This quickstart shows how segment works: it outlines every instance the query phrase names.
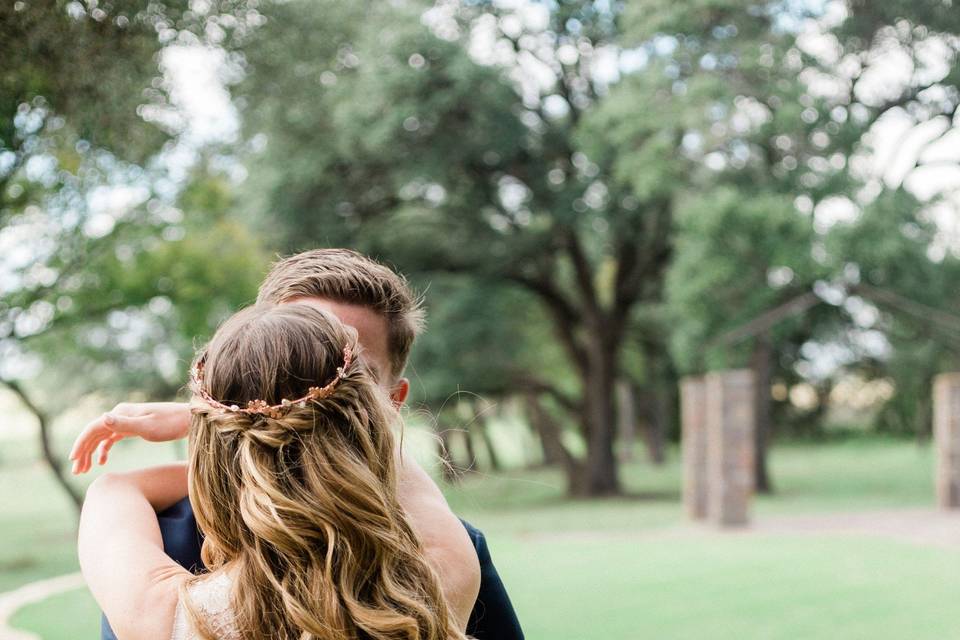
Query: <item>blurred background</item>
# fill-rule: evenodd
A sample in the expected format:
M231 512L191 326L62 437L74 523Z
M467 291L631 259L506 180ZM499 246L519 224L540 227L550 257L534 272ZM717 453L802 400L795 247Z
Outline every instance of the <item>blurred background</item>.
M319 246L351 246L401 270L425 296L430 328L414 349L405 442L433 470L456 511L484 530L529 639L544 638L960 638L960 518L935 511L932 378L960 368L960 7L950 0L592 0L380 0L9 0L0 4L0 628L48 639L97 637L99 611L82 584L37 581L76 573L75 530L86 479L70 476L65 454L83 424L120 401L180 399L192 352L231 311L254 300L258 283L276 256ZM756 382L755 499L750 526L730 531L687 521L681 502L679 379L736 368L752 369ZM125 470L183 457L183 445L122 441L107 466Z

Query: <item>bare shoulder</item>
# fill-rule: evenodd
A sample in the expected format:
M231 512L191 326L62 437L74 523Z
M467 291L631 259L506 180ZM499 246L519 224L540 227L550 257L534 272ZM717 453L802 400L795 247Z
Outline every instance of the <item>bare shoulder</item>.
M464 626L476 600L480 584L480 564L475 548L464 525L450 508L436 484L422 468L410 456L405 455L402 462L399 500L407 514L411 525L423 545L427 557L439 574L445 595Z

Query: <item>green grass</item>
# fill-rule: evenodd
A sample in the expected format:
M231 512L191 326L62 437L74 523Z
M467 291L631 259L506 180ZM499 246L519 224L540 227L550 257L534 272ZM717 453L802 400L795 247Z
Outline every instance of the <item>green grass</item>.
M32 446L22 446L18 443L3 442L0 448L0 524L0 591L6 591L28 582L77 570L78 566L75 550L77 514L72 504L57 485L47 467L37 460L37 455ZM110 470L121 470L166 462L174 458L172 447L127 441L116 444L118 456L110 464ZM83 489L101 470L87 477L73 479ZM61 437L56 443L57 451L67 451L71 442Z
M26 606L15 613L10 622L16 628L27 629L45 639L73 638L94 639L99 637L100 625L100 611L90 594L84 588L55 595L42 602Z
M946 638L960 635L960 620L951 613L960 589L960 554L918 548L886 541L831 538L772 538L760 540L734 535L713 535L688 539L600 538L514 540L495 549L498 562L530 638L574 639L579 638L763 639L838 638Z
M881 538L831 535L749 535L683 526L678 463L675 453L664 467L655 469L641 462L625 466L623 478L632 497L597 501L566 501L562 476L551 470L474 474L447 494L456 511L484 530L529 638L628 640L647 637L763 640L817 638L924 639L960 637L960 619L951 613L960 591L960 551L928 548ZM933 505L932 451L907 442L866 440L818 445L787 445L776 448L771 461L777 495L756 500L757 517ZM71 525L39 468L8 469L0 467L0 491L6 500L14 490L13 528L4 528L0 559L10 564L20 557L31 558L31 566L3 578L6 588L34 577L75 570ZM13 623L51 640L96 636L97 609L85 590L77 590L21 609ZM120 466L135 466L153 454L150 448L135 444L121 451ZM15 474L29 491L20 491L10 476ZM410 445L423 448L414 433Z

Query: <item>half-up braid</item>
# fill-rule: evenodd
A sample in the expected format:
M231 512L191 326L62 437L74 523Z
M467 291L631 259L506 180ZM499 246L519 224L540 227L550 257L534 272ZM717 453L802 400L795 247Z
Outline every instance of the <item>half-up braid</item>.
M446 640L463 638L437 579L397 500L397 461L391 425L397 414L371 377L361 357L353 360L331 394L273 416L226 411L195 396L190 434L190 499L204 536L203 561L213 572L229 563L234 576L231 601L237 628L243 639L320 640ZM358 353L355 333L329 314L304 304L248 308L224 323L204 353L204 391L223 404L243 406L256 399L272 405L303 396L310 387L323 386L336 375L346 346ZM211 640L215 638L185 587L181 595L198 631Z

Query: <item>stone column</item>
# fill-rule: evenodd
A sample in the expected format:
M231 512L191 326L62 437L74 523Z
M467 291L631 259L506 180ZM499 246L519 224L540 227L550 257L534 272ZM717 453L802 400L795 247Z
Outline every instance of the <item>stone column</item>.
M709 520L720 526L740 526L748 523L750 502L753 494L754 445L754 376L752 370L744 369L711 373L706 376L706 396L707 468L708 486L707 511Z
M944 373L935 377L933 387L933 426L936 449L936 471L935 479L938 505L942 509L960 509L960 373Z
M681 435L683 474L683 501L688 517L698 520L707 518L707 453L706 430L706 384L703 377L684 377L680 382L681 420Z

